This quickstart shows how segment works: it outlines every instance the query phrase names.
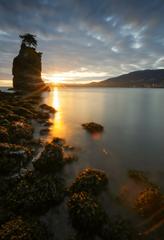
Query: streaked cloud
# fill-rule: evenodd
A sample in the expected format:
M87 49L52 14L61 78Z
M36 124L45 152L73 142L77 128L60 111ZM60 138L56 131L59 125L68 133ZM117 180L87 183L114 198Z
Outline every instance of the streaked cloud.
M20 41L17 35L28 32L36 34L39 41L38 50L43 52L43 76L58 74L62 74L68 81L71 79L84 81L91 80L100 80L112 76L139 69L150 68L164 68L163 54L164 42L164 30L163 26L164 18L164 5L163 0L144 0L140 1L136 0L72 0L31 0L27 1L23 0L16 0L12 1L0 0L0 49L1 53L0 64L0 79L12 79L11 72L12 60L19 50Z

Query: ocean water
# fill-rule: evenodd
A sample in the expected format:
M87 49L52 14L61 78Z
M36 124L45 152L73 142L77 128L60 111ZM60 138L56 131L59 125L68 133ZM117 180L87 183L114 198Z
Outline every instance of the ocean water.
M58 111L51 119L53 124L47 137L48 142L55 137L60 137L65 139L67 143L75 147L75 152L78 156L78 161L67 165L64 169L64 174L68 186L83 168L90 167L101 169L105 171L109 179L108 190L101 197L101 201L109 215L114 214L121 214L124 216L128 216L134 221L138 221L137 215L131 209L131 204L137 195L142 190L142 186L136 184L128 176L128 170L132 169L145 171L149 178L153 183L158 184L164 191L164 110L163 106L164 98L164 89L143 89L109 88L55 88L50 92L44 92L42 98L43 102L54 107ZM55 239L61 239L68 236L72 231L68 216L67 208L64 202L60 207L51 209L43 218L47 224ZM94 137L89 134L82 128L81 124L92 121L104 125L104 132L100 135ZM121 193L126 195L128 208L120 207L115 200Z
M92 167L104 170L109 177L108 191L101 196L101 201L109 215L114 215L121 214L130 218L134 221L139 221L137 215L132 210L132 206L138 193L143 190L141 185L135 183L128 176L128 171L133 169L144 171L152 182L158 185L164 190L164 110L163 106L164 98L164 89L135 89L113 88L55 88L52 92L43 94L43 102L53 106L58 111L52 119L53 124L48 137L49 141L54 137L61 137L66 139L67 143L76 147L79 160L65 167L64 174L69 184L78 174L80 170L86 167ZM46 220L53 234L60 239L63 235L68 236L70 229L68 218L68 214L64 203L56 213L56 209L51 210L46 216ZM93 121L101 124L105 127L103 134L94 138L83 129L81 124ZM115 200L119 196L125 196L127 207L120 207Z
M75 145L81 150L81 160L86 164L101 168L107 171L125 171L123 170L134 168L148 171L159 172L164 170L164 162L163 158L164 148L164 110L163 106L164 98L164 89L127 89L119 88L115 89L103 88L55 88L52 92L43 94L44 102L56 108L57 112L52 120L54 124L50 132L49 138L56 136L65 138L70 144ZM82 128L81 124L92 121L99 123L104 126L104 133L98 138L94 139Z

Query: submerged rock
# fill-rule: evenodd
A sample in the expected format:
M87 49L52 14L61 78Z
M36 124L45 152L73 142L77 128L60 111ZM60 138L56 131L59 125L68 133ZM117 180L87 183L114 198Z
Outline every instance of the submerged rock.
M150 216L154 213L156 212L163 206L164 202L164 197L161 193L159 189L160 188L154 187L149 187L145 189L145 190L140 193L135 202L135 208L138 213L142 216L146 216L144 217Z
M92 122L88 122L90 123L86 123L82 124L83 128L87 130L88 132L93 133L101 132L105 129L104 128L102 125Z
M95 194L99 194L102 190L104 190L108 182L108 179L105 173L106 172L104 172L100 170L89 168L85 168L87 169L82 170L70 187L69 191L72 193L77 192L85 191L86 192L91 193L95 195Z

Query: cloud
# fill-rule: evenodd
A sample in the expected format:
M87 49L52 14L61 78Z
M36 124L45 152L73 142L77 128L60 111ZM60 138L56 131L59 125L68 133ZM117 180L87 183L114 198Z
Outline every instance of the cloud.
M162 54L164 45L164 31L163 27L164 17L164 7L163 0L145 0L141 1L135 0L73 0L27 0L16 0L12 1L0 0L0 49L1 53L0 68L0 78L11 78L11 72L12 60L18 53L20 42L18 36L21 33L31 32L37 35L39 43L38 50L43 52L43 70L44 74L59 72L76 72L81 68L86 68L90 75L85 77L81 77L82 81L88 78L95 78L94 73L107 73L108 76L113 76L138 69L164 67L163 56ZM101 79L104 79L105 76L97 76Z

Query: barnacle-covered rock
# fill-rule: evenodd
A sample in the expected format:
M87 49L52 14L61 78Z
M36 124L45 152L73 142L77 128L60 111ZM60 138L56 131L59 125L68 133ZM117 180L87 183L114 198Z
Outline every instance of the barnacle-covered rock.
M101 132L105 129L104 128L102 125L92 122L88 122L90 123L86 123L82 124L83 128L87 130L88 132L93 133Z
M40 157L37 161L33 162L33 164L36 170L39 170L41 172L54 172L59 170L63 167L64 163L63 158L63 152L62 148L58 145L51 143L50 143L45 146L45 150L42 153Z
M0 142L8 142L9 140L9 136L7 128L3 126L0 126Z
M42 104L41 103L40 108L51 113L55 113L56 111L54 108L46 104Z
M89 168L85 168L87 169L82 170L70 187L69 191L72 193L77 192L85 191L90 193L97 194L104 190L108 182L108 180L106 174L101 170Z
M13 187L6 197L6 207L7 207L15 212L20 212L26 214L27 211L29 211L41 213L48 209L52 206L60 203L62 200L64 196L65 192L65 188L63 179L55 176L53 175L43 175L37 174L31 171L27 171L25 175L21 177L15 187Z
M68 206L70 218L71 218L73 227L80 231L90 232L94 234L98 231L97 230L101 228L101 227L104 223L106 219L106 215L101 206L92 196L85 192L80 192L78 193L74 193L70 198L68 202Z
M20 216L17 217L12 219L11 219L1 226L0 231L0 236L1 240L17 240L15 239L24 240L47 240L47 232L44 227L39 221L33 220L26 220Z
M27 123L26 123L23 121L13 121L10 126L9 129L9 133L11 141L15 143L18 143L22 141L22 139L28 140L32 139L33 135L33 129L31 125Z
M31 156L31 152L29 148L21 146L21 145L12 144L4 143L0 143L0 172L1 174L12 173L19 170L25 163L27 163Z
M18 115L20 115L26 118L33 118L34 114L28 109L24 107L15 107L14 109L14 113Z
M154 187L149 187L140 193L135 202L135 208L138 213L142 216L149 216L158 210L164 203L164 195L163 197L159 189L160 188Z
M54 139L53 137L52 143L62 146L65 144L65 139L59 137L55 137Z

